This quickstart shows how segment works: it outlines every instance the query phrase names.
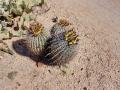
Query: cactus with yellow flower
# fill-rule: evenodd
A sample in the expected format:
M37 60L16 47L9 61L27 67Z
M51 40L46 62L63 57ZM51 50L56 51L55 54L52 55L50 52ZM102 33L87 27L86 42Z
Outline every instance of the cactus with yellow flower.
M30 27L27 31L26 35L26 39L25 44L28 50L33 53L37 55L41 55L43 52L45 48L46 41L47 41L50 35L49 34L46 30L45 30L43 25L37 22L34 22L30 24Z
M45 57L47 58L50 63L50 64L55 65L63 65L67 63L71 60L72 60L72 57L76 54L78 47L78 40L79 42L78 36L74 30L72 29L64 32L62 32L52 37L48 44L47 51L48 51Z

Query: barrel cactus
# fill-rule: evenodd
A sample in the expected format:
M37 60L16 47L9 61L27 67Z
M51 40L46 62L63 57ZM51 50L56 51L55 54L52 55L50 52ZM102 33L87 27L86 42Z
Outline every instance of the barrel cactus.
M55 65L63 65L69 62L73 57L77 51L78 45L78 40L79 42L78 36L74 30L72 29L73 30L69 30L58 34L54 36L50 39L48 43L46 56L45 56L48 60L50 64Z
M43 52L45 48L44 47L46 42L49 37L50 34L44 29L43 25L37 22L34 22L30 24L30 27L27 31L26 35L26 39L25 44L28 50L36 55L41 55Z
M51 34L52 36L57 35L57 34L68 30L71 29L70 24L67 20L61 19L59 22L54 25L53 26L51 30Z

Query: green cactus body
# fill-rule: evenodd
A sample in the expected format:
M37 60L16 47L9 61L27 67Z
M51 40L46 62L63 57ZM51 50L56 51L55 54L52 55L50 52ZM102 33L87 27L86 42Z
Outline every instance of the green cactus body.
M65 32L59 33L59 34L52 37L48 44L47 51L47 53L45 57L48 58L48 59L50 63L50 64L57 65L63 65L69 62L76 53L77 52L78 44L78 35L76 35L76 33L72 30L70 30Z
M43 52L45 48L44 47L46 42L49 37L49 35L42 25L43 24L40 24L36 22L35 22L30 25L30 29L27 31L26 38L26 42L25 43L28 50L36 55L41 55Z
M64 32L71 29L70 24L68 21L62 19L52 27L51 32L52 37L53 36L58 34L62 32Z

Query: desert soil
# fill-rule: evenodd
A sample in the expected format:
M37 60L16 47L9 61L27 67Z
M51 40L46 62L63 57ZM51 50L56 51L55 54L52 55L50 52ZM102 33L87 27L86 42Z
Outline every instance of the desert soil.
M23 37L19 38L13 38L10 40L5 40L5 41L13 50L15 54L13 55L8 54L0 51L0 90L120 90L120 1L118 0L45 0L50 8L51 9L47 12L37 16L37 21L41 22L45 27L46 29L50 30L53 24L54 24L51 19L57 16L60 19L65 19L71 22L76 31L78 32L80 41L79 42L79 48L78 53L74 58L68 65L67 63L67 67L62 67L60 68L57 66L54 67L46 65L42 65L41 67L37 67L36 65L36 61L38 58L31 55L22 49L22 44L16 44L16 47L19 52L20 53L15 53L15 48L13 49L12 45L13 40L15 42L18 40L23 39ZM13 78L9 79L10 76L7 75L11 73L12 72L16 72L18 73L13 76Z

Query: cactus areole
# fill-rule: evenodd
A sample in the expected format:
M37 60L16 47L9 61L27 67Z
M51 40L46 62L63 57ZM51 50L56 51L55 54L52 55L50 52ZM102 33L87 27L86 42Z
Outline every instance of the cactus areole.
M31 33L35 36L37 36L41 34L43 32L44 26L41 26L43 25L37 22L33 22L35 23L31 23L30 26L30 33Z
M73 45L78 44L78 39L79 41L78 36L78 34L77 36L75 31L72 30L74 29L70 30L69 31L65 33L65 40L68 41L68 45Z
M59 21L62 26L68 26L70 23L66 20L62 19Z

